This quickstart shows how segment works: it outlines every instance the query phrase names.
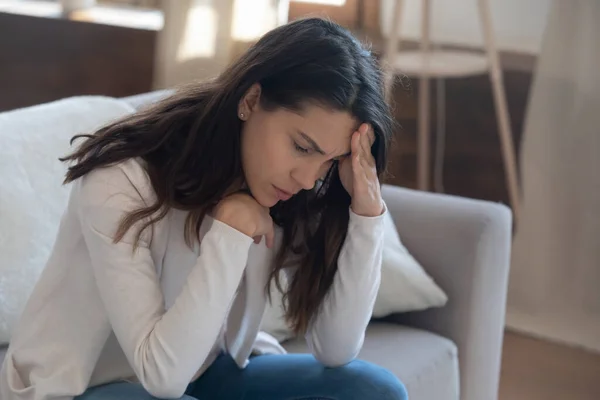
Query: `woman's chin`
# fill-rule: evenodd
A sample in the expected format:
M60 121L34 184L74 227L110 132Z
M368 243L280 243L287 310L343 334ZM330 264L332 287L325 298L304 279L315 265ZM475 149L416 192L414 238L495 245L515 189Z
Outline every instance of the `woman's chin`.
M274 198L270 198L266 197L265 199L256 199L259 204L264 207L269 208L270 208L276 205L279 201L279 199Z
M279 200L277 197L271 194L266 191L258 190L253 190L249 186L248 190L253 198L263 207L270 208L277 204Z

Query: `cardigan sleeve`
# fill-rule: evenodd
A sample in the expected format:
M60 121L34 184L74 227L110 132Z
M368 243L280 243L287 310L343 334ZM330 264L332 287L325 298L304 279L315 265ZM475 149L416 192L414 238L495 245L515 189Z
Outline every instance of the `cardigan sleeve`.
M116 166L93 171L77 182L74 190L78 191L78 213L84 240L88 248L97 288L113 331L137 377L145 389L154 396L164 398L179 398L208 355L218 336L246 265L252 239L227 225L215 220L201 242L199 256L181 292L169 309L165 311L165 302L149 247L150 235L146 229L135 251L133 244L139 224L134 225L118 243L113 243L114 232L124 215L143 206L145 201L143 182L136 186L136 177L128 176L126 171Z
M349 209L350 216L347 235L338 259L338 269L332 286L318 314L313 319L305 336L310 351L322 364L332 367L343 365L353 360L358 354L364 341L365 331L370 320L380 283L383 245L384 219L386 208L380 216L372 217L359 216Z

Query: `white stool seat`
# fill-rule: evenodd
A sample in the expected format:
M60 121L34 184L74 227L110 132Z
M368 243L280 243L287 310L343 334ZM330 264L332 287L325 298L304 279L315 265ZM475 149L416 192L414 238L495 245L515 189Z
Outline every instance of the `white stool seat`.
M412 77L417 77L422 76L426 73L430 78L455 78L483 74L487 74L489 69L488 58L484 55L466 51L455 51L442 50L425 53L418 51L403 51L397 54L393 59L389 60L390 66L395 72L405 74Z
M484 51L482 55L471 51L441 50L432 49L430 37L432 0L420 0L421 8L421 34L419 51L399 51L402 15L405 0L395 0L392 17L391 32L387 41L384 57L384 63L389 71L386 75L386 97L390 97L395 73L419 78L419 91L417 149L417 185L420 190L429 190L429 159L430 129L429 102L430 96L429 83L430 79L443 78L456 78L489 73L492 88L507 184L515 222L517 222L520 199L516 157L511 130L508 108L502 80L502 72L496 47L489 0L477 0L477 6L484 39ZM438 103L438 123L439 127L445 123L443 109ZM437 166L436 180L441 181L441 161ZM443 138L438 137L438 150L442 149ZM439 103L443 95L437 95ZM438 93L443 93L441 88Z

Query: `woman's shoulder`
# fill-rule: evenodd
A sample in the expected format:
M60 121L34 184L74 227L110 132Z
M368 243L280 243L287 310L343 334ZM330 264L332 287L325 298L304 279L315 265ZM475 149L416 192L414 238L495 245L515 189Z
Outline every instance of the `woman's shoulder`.
M97 168L88 173L80 179L79 186L80 195L89 200L105 200L109 197L119 194L125 195L129 197L142 199L146 203L151 202L154 197L154 192L147 172L144 166L143 160L136 158L132 158L110 165Z

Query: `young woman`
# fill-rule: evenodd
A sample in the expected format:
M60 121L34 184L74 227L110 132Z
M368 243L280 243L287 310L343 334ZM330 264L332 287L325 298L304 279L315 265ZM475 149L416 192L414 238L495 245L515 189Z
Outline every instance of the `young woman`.
M152 107L111 124L84 138L75 152L62 160L71 162L65 181L73 186L51 257L16 328L0 376L1 400L38 400L257 399L407 399L403 385L387 370L355 359L362 345L380 281L384 205L378 177L384 169L393 122L383 96L382 75L371 53L346 31L330 21L314 18L296 21L269 32L238 61L214 80L189 86ZM290 283L284 290L288 322L296 333L304 335L312 354L251 356L272 280L279 283L280 272L286 273Z

